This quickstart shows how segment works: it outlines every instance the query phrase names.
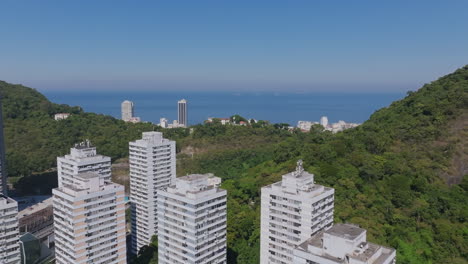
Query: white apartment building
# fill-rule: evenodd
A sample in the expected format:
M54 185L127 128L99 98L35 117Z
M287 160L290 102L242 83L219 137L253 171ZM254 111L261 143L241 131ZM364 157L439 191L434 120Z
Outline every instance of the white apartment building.
M144 132L141 139L129 143L130 183L130 200L132 208L132 253L136 255L141 247L149 244L153 235L157 234L157 227L158 223L157 216L157 199L158 191L169 186L176 177L176 157L175 142L164 138L161 132Z
M183 127L187 127L188 125L188 118L187 101L184 99L178 101L178 124L182 126Z
M342 120L341 120L336 123L332 123L332 124L328 126L326 130L328 130L332 132L333 133L335 133L343 131L347 129L353 128L358 126L361 124L355 123L348 123Z
M297 127L302 130L306 131L310 131L313 125L319 124L318 122L308 121L298 121Z
M308 239L298 246L294 251L294 259L293 263L298 264L392 264L396 263L396 253L395 249L385 247L375 244L366 242L366 230L350 224L335 224L332 228L320 232L314 236Z
M175 184L167 188L167 190L158 192L158 259L160 264L199 264L206 263L215 264L226 263L226 223L227 219L226 210L226 201L227 191L219 188L218 187L222 180L209 174L203 175L195 174L177 178L176 177Z
M18 205L16 201L0 193L0 263L5 264L16 264L20 262L19 236L17 215L18 211Z
M131 120L134 116L134 103L130 101L126 100L121 103L121 114L122 120L127 122Z
M322 116L320 119L320 125L321 125L325 128L327 128L329 124L328 117L326 116Z
M54 120L57 121L67 119L70 115L70 113L58 113L54 115Z
M53 190L54 227L55 231L55 252L57 264L79 264L83 263L104 264L126 264L126 242L124 186L105 181L96 173L88 173L81 173L75 176L72 184L66 184Z
M261 189L261 241L260 264L275 263L281 263L286 264L293 263L293 249L306 239L320 231L331 227L333 223L334 197L334 189L315 184L314 181L314 175L303 170L302 161L299 161L295 171L282 176L282 181L266 186Z
M96 147L92 146L89 140L87 140L76 145L70 149L70 154L57 158L58 186L61 187L65 184L73 184L73 179L77 174L87 172L95 172L101 176L106 181L111 181L111 158L103 155L98 155L96 151Z
M159 125L163 128L168 128L168 120L165 118L160 118L160 122Z

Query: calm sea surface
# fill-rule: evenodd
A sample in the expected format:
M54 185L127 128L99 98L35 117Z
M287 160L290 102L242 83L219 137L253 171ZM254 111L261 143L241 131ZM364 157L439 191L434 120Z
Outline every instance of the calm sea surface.
M135 114L145 121L159 123L159 118L164 117L171 121L177 118L177 101L184 98L188 101L189 124L201 123L209 117L228 117L235 114L239 114L247 118L253 118L261 120L268 120L274 123L284 122L295 126L299 120L318 121L322 115L328 116L330 122L341 120L360 123L368 119L371 114L376 110L389 105L393 101L403 98L404 93L382 94L357 94L323 93L305 93L301 94L269 92L251 93L217 92L132 92L112 91L106 92L98 91L72 92L42 91L52 102L77 106L81 106L85 111L111 115L120 119L120 105L123 100L132 100L135 105Z

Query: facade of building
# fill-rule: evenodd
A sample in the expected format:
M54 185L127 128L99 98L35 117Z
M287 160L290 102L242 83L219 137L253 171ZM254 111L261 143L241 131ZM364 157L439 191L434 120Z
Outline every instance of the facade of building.
M10 198L0 193L0 263L5 264L16 264L20 262L19 236L17 215L18 211L18 206L17 202Z
M333 133L344 131L344 130L356 127L360 125L359 123L348 123L342 120L341 120L336 123L329 123L327 118L328 117L324 116L320 119L320 123L311 121L298 121L297 128L301 129L302 131L306 132L310 131L312 126L316 124L319 124L323 126L325 131L330 131Z
M2 100L1 95L0 98L0 194L8 195L7 194L7 180L6 161L5 142L4 142L3 121Z
M294 251L294 259L293 263L302 264L395 264L396 250L367 242L366 237L366 230L350 224L335 224L332 228L322 231L300 244Z
M70 154L57 158L58 186L61 187L65 184L73 184L73 179L77 174L87 172L95 172L101 176L105 181L111 181L111 158L109 157L97 154L96 147L92 146L90 142L87 139L86 141L75 145L70 151Z
M160 118L160 122L159 125L163 128L168 128L168 120L165 118Z
M131 120L134 116L134 106L133 102L126 100L121 103L121 114L122 120L127 122Z
M124 187L120 185L105 181L97 173L89 172L79 174L74 177L72 184L66 184L53 190L54 227L55 231L55 252L57 264L79 264L83 263L106 264L126 264L126 241Z
M331 227L333 223L334 197L334 189L314 184L314 175L303 170L302 161L299 161L295 171L282 176L282 181L266 186L261 189L261 241L260 264L275 263L293 263L293 249L306 239L320 231Z
M130 199L132 211L132 253L137 254L141 247L149 244L153 235L157 234L157 227L158 223L157 216L157 199L158 191L166 188L172 183L176 176L176 159L175 142L164 138L161 132L144 132L141 139L129 143L130 183Z
M140 123L141 121L140 117L132 117L132 119L131 117L129 121L128 119L128 122L133 123Z
M298 121L297 127L303 131L310 131L312 126L318 124L318 122L308 121Z
M348 123L342 120L340 120L336 123L332 123L332 124L328 126L326 130L328 130L334 133L340 132L345 130L359 126L361 124L355 123Z
M62 120L67 119L70 115L70 113L58 113L54 115L54 120L59 121L57 120Z
M30 233L36 237L42 242L48 240L53 234L53 199L49 198L39 203L33 205L22 210L18 212L19 230L20 236L26 233Z
M321 125L325 128L327 128L329 124L328 117L326 116L322 116L320 120L320 125Z
M40 239L30 233L26 233L21 235L19 239L19 243L21 259L21 264L31 264L46 263L47 259L53 258L53 253L45 244L41 243Z
M187 127L188 125L188 118L187 101L184 99L178 101L178 124L184 127Z
M158 259L160 264L184 264L207 263L217 264L222 263L226 263L226 198L227 192L217 187L221 182L220 178L209 175L202 175L194 174L177 178L176 177L175 184L162 191L158 191Z

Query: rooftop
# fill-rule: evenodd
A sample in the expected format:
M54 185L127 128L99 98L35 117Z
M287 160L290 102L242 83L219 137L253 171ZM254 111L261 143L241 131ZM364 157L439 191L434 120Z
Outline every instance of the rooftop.
M176 178L179 180L188 181L192 181L199 180L207 178L214 175L211 174L193 174L189 175Z
M88 139L85 140L85 141L75 144L74 148L79 149L94 148L94 147Z
M0 193L0 205L4 205L16 203L16 201L11 198Z
M299 245L296 250L304 251L328 260L333 261L330 263L347 263L343 257L337 257L340 256L346 256L350 259L354 259L356 263L381 264L395 257L395 249L384 247L383 246L367 242L364 237L355 241L356 243L349 244L346 241L346 247L339 246L339 242L332 238L328 238L323 235L327 234L347 240L354 240L362 235L366 230L354 225L348 224L335 224L332 228L318 233L312 237L306 240Z
M53 198L52 197L26 208L18 212L18 217L19 219L26 216L30 215L45 209L52 206L53 200Z
M211 193L217 193L224 190L217 188L221 182L221 178L213 176L213 174L209 173L207 174L193 174L176 178L175 183L168 188L168 192L191 198L195 198L200 197L207 195Z
M334 189L315 184L314 179L314 175L304 170L302 160L299 160L295 171L288 173L283 175L281 181L263 187L262 189L270 189L281 192L296 195L300 193L305 195L307 193L307 197L320 195L324 192L332 191Z
M149 144L158 144L170 142L170 140L164 138L162 132L153 131L149 131L147 132L143 132L142 134L142 138L131 142L133 144L142 145L146 146Z
M366 232L366 230L357 226L349 224L336 224L331 227L331 228L324 232L325 233L343 238L353 240L360 236L361 234Z
M84 173L80 173L75 176L76 178L80 178L86 180L94 178L99 178L100 176L100 175L94 172L82 172Z

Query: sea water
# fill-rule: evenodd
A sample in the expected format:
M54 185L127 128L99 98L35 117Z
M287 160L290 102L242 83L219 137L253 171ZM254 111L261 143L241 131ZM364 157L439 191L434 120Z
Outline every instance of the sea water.
M74 106L80 106L86 111L109 115L120 118L120 106L122 101L129 100L134 101L135 115L143 120L158 123L161 117L165 117L171 122L177 118L177 101L185 98L188 102L188 118L191 125L201 123L209 117L223 118L238 114L246 118L253 118L259 120L267 120L273 123L288 123L295 126L299 120L318 121L321 116L327 116L330 122L342 121L361 123L368 119L373 112L389 105L394 101L404 97L404 93L291 93L269 92L180 92L143 91L139 92L131 91L84 91L80 92L42 91L52 102Z

